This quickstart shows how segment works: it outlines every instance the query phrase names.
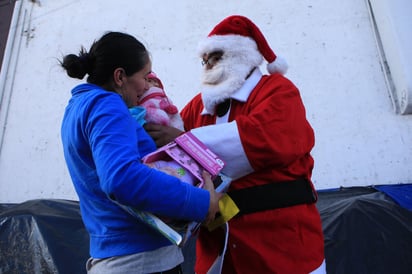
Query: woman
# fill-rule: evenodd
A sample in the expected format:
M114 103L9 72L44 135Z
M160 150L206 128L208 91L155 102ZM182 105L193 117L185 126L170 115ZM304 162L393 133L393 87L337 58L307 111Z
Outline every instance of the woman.
M151 71L151 62L149 54L144 45L135 38L125 33L109 32L93 43L88 52L82 47L78 55L72 54L66 55L60 63L70 77L81 79L88 73L87 82L74 87L71 98L67 105L62 123L61 133L65 159L75 188L78 195L83 221L90 236L90 258L86 265L88 273L181 273L180 267L183 257L180 249L147 225L140 222L120 207L117 203L168 217L206 223L213 219L218 209L218 195L214 191L209 174L204 174L207 189L200 189L185 183L174 177L148 167L140 162L143 156L156 149L156 145L142 127L132 117L127 108L137 105L140 96L148 89L147 76Z

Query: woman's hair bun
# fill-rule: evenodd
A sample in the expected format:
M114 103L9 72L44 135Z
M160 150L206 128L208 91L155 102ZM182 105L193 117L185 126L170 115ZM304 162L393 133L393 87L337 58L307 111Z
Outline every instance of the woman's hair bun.
M78 56L74 54L69 54L64 57L62 62L61 63L62 66L66 71L68 75L69 76L73 78L83 79L85 75L89 73L90 71L90 58L88 53L82 48Z

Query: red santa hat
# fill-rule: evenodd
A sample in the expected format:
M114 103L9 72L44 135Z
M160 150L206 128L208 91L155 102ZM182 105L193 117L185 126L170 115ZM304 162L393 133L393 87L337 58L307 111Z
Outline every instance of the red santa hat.
M147 76L147 79L151 79L156 81L159 85L159 88L164 89L163 85L161 81L158 77L154 72L150 72Z
M237 15L233 15L226 18L213 28L206 39L200 43L198 49L201 56L205 53L209 53L218 50L222 50L226 54L237 54L242 56L240 61L246 61L251 62L251 65L258 66L263 62L262 57L268 62L267 69L270 74L278 73L285 74L287 70L288 66L284 59L276 55L269 45L259 28L249 19L243 16Z

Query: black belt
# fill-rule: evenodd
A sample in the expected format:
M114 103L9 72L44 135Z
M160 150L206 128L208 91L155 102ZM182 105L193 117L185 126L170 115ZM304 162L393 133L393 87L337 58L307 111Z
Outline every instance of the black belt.
M308 180L304 179L299 179L294 181L279 182L256 186L230 191L227 193L236 204L240 211L236 216L272 209L288 207L301 204L311 204L317 202L317 194L312 188Z

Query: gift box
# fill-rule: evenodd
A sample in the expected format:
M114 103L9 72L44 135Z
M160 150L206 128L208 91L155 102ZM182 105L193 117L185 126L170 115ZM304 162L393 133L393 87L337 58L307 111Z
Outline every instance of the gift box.
M203 186L202 170L206 170L210 174L213 180L218 176L225 164L223 160L221 159L204 144L190 132L186 132L178 137L173 141L166 145L147 155L142 159L143 163L152 163L158 161L173 161L177 163L195 178L193 185L201 187Z
M186 132L178 137L173 141L151 153L146 155L142 160L143 163L162 171L175 176L179 178L183 181L189 182L193 185L200 188L204 185L202 174L204 169L210 174L217 192L224 192L228 187L231 180L220 172L226 163L221 159L204 144L190 132ZM176 245L183 246L191 236L195 234L200 226L200 223L181 220L175 220L162 216L158 216L148 212L144 212L130 207L124 207L128 212L149 225L167 238ZM190 180L183 180L188 176L180 174L176 176L176 172L165 172L166 168L177 171L179 167L183 168L191 178Z

